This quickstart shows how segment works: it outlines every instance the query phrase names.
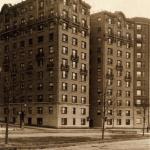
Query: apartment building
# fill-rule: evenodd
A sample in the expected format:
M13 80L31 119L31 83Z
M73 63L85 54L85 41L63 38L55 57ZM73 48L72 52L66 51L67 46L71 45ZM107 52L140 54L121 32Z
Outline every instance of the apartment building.
M82 0L27 0L15 5L5 4L0 13L0 44L2 63L1 62L2 71L1 71L3 91L0 101L0 121L6 121L8 111L7 104L9 103L10 122L15 123L24 122L25 124L32 125L53 127L60 128L85 128L89 127L89 49L90 11L90 6Z
M124 14L120 12L111 13L106 11L102 12L96 13L91 15L91 31L90 64L90 77L91 75L90 82L90 105L91 103L90 112L90 126L98 127L102 126L103 118L105 119L105 123L106 127L111 128L134 128L134 98L133 89L134 57L134 22L130 19L126 18Z
M133 18L133 20L135 23L135 31L134 29L135 34L134 37L135 41L135 45L134 65L134 100L135 110L134 108L135 113L134 114L135 122L134 126L139 128L143 127L143 124L146 128L149 126L150 114L149 110L150 106L149 104L150 98L149 99L150 89L150 72L149 74L150 68L149 69L150 65L150 20L145 18Z

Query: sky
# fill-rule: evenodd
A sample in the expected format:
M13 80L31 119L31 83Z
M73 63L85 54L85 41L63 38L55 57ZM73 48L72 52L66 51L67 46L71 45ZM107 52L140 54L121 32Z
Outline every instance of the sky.
M150 18L150 0L83 0L88 3L92 6L91 13L105 10L113 12L116 11L122 11L125 15L127 17L143 17ZM9 3L13 4L23 1L21 0L0 0L0 9L4 3Z

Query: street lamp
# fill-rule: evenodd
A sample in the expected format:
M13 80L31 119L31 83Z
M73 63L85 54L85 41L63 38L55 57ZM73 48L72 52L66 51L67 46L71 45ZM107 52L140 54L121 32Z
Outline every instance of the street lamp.
M21 102L20 108L21 108L19 113L20 121L20 127L21 129L24 124L24 120L25 112L22 107L22 103ZM26 104L23 105L25 109L27 106L27 104Z

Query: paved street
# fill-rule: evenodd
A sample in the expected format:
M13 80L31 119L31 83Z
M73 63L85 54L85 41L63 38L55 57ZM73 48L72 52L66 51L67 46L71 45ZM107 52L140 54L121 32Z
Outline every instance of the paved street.
M26 128L22 129L13 127L11 127L9 133L9 146L13 146L16 147L20 149L26 149L26 150L31 148L34 149L47 148L51 150L104 150L148 150L149 146L149 141L147 140L150 135L149 133L145 133L144 139L141 133L142 133L139 129L138 134L136 131L132 130L120 130L115 131L110 130L106 130L105 135L105 143L97 144L100 140L101 143L101 129L62 129L40 128ZM5 128L1 128L0 131L0 148L4 147ZM142 140L137 140L137 139L141 139ZM125 141L126 142L121 142L121 141ZM131 141L126 141L129 140Z
M44 150L150 150L150 139L144 139L142 140L133 140L129 141L113 142L108 143L94 144L88 144L84 145L72 146L64 148L60 147L62 148L49 148Z

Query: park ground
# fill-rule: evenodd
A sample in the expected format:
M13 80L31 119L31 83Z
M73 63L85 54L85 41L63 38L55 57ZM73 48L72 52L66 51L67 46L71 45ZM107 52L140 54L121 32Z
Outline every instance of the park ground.
M101 129L54 129L46 128L26 127L21 129L17 127L11 127L9 131L9 141L8 145L4 145L5 137L5 128L0 128L0 150L32 150L41 150L39 149L48 150L150 150L150 133L145 133L144 137L141 130L108 130L108 128L105 132L105 138L102 142L101 137Z

